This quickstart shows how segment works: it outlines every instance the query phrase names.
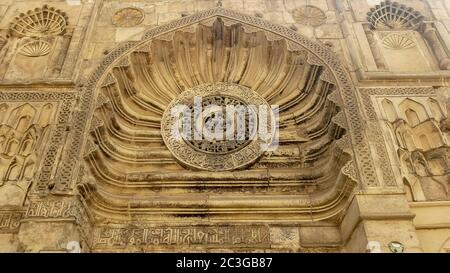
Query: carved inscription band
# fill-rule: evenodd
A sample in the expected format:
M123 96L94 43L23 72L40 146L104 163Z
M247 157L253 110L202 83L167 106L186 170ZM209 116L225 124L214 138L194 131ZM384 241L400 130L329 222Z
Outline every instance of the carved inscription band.
M93 248L116 247L141 246L157 246L162 245L166 246L187 245L198 245L214 247L214 246L223 248L228 246L239 247L243 247L268 246L270 243L269 228L265 226L250 227L246 226L195 226L193 227L157 227L135 228L113 228L103 227L95 230L93 244Z

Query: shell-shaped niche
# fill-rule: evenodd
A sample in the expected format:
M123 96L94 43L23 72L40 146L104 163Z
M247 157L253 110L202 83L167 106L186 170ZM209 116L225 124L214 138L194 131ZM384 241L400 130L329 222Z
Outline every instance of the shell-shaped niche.
M91 127L91 145L86 147L85 154L94 177L104 185L136 185L153 188L152 175L162 173L179 176L172 182L162 181L160 185L178 185L191 188L191 180L207 174L207 187L212 187L227 180L210 175L209 171L238 172L247 167L254 172L244 180L260 179L253 175L263 170L283 168L299 176L288 178L282 175L272 179L271 183L296 186L303 181L331 184L342 164L347 160L337 141L346 133L344 115L340 109L338 95L333 74L312 54L305 48L293 46L286 41L260 29L245 28L241 23L220 18L214 18L186 29L181 29L141 44L131 52L116 61L101 86ZM223 105L278 105L279 114L278 123L280 130L279 148L272 154L259 154L260 145L246 139L243 144L230 141L223 145L202 138L197 142L183 141L179 143L170 135L172 106L181 105L180 100L188 104L195 94L208 99L206 103L228 101ZM195 168L197 177L188 175ZM194 124L204 124L204 120L200 119ZM246 182L240 185L255 185Z
M404 35L397 33L392 33L384 38L382 41L383 42L383 46L388 49L398 50L411 48L415 46L415 42L410 38L405 35Z
M30 37L45 37L58 35L64 32L68 23L68 19L67 15L63 12L55 8L44 5L42 8L37 8L21 14L11 23L10 28L12 34L21 37L27 36Z
M24 44L21 48L19 52L22 55L30 57L37 57L44 56L50 53L51 47L51 46L48 42L41 40L33 40Z
M296 22L301 24L313 26L319 26L323 24L326 20L326 16L324 12L320 9L316 7L307 5L307 6L300 7L296 9L292 12L293 17Z
M422 24L424 17L420 12L416 11L412 8L395 2L388 1L384 1L377 5L373 8L367 14L367 19L370 24L371 29L376 30L387 30L410 29L416 29Z

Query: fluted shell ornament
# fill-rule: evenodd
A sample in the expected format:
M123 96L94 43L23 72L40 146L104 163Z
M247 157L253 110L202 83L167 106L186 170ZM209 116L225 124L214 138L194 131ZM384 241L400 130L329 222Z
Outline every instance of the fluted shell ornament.
M410 38L404 35L398 34L399 33L394 33L387 36L382 40L383 44L384 47L389 49L398 50L411 48L415 46L415 42Z
M10 28L11 33L16 36L21 37L44 37L55 36L64 33L65 30L68 23L68 19L67 15L63 12L55 8L45 5L41 8L37 8L21 14L11 23Z
M293 9L292 15L294 19L297 23L305 25L314 26L314 27L322 25L326 20L326 16L324 12L320 9L314 6L307 5L307 6L300 7L294 10Z
M49 43L45 41L41 40L34 40L24 44L20 49L19 53L22 55L30 57L37 57L44 56L50 53L51 47Z

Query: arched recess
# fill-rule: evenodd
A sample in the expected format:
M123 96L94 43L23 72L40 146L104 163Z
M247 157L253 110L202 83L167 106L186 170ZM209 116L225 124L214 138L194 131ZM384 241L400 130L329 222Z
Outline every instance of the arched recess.
M21 171L21 165L18 161L17 158L14 158L11 162L11 163L6 172L4 179L6 181L17 181L20 179Z
M38 120L37 123L38 124L42 127L44 127L48 125L49 124L52 117L53 109L53 105L49 103L42 106L40 115Z
M140 42L125 42L110 53L84 86L81 110L75 121L84 125L83 118L90 119L90 128L75 128L72 134L81 134L88 129L91 135L84 144L83 155L89 167L88 172L96 179L96 188L83 183L78 187L90 206L104 213L108 212L121 219L130 212L162 218L166 215L184 215L187 219L194 214L217 216L244 213L251 219L262 219L278 214L298 221L325 220L336 216L342 212L356 182L365 180L366 186L379 185L364 132L363 122L357 107L356 91L344 67L329 48L309 40L287 28L275 25L261 19L221 8L217 8L195 14L147 31ZM160 118L168 103L184 90L206 82L224 82L242 85L252 89L271 103L279 103L286 114L281 116L281 139L288 139L285 144L292 147L261 158L245 172L237 171L217 173L212 177L210 172L192 171L178 164L169 151L159 146L162 142L159 130ZM162 188L168 196L180 193L173 188L181 188L184 196L194 193L197 199L181 206L173 204L173 200L163 201L154 199L155 193ZM82 143L74 140L60 170L70 168L71 157ZM213 197L218 188L228 195L228 200L219 199L212 201L202 194L210 192ZM245 46L238 45L224 63L224 47L237 45L243 38ZM143 197L138 200L140 209L129 207L130 197L137 198L136 188ZM133 172L124 173L117 167L122 163L135 168ZM175 47L183 54L174 56L165 51ZM179 69L173 73L173 66L188 67L195 63L195 69ZM109 198L119 190L122 197L114 201ZM150 172L145 169L152 164L160 169ZM305 153L297 148L304 143L309 150ZM360 175L355 162L365 166ZM200 47L203 42L210 43L215 40L211 47ZM282 164L286 158L291 159L288 168ZM132 135L133 148L126 144ZM262 187L273 195L261 194ZM303 199L307 189L311 197ZM234 69L227 69L227 65L237 65ZM238 66L243 58L247 65ZM255 204L254 199L262 200L260 205ZM355 149L351 149L351 141L355 141ZM199 57L192 61L192 53ZM279 168L265 168L270 164ZM61 182L68 178L61 174ZM248 192L253 192L252 198L248 198ZM303 171L296 172L295 166ZM152 56L156 51L158 58ZM108 134L110 138L101 137ZM276 90L270 87L276 85Z
M405 100L400 103L398 108L400 112L404 118L408 123L409 126L413 127L424 121L428 119L428 115L423 105L409 98L406 98Z
M397 118L397 114L394 106L391 100L387 99L383 99L382 104L384 112L386 119L390 122L394 122Z
M31 105L28 103L25 104L20 106L13 110L12 111L9 117L9 119L8 124L13 127L17 130L21 132L25 132L32 123L34 117L37 110Z
M440 120L445 117L444 116L442 112L442 109L438 101L432 98L429 98L427 101L429 105L430 109L432 113L433 118L437 121L441 121Z
M19 141L17 140L18 139L12 138L7 142L6 148L4 152L6 154L9 156L12 156L16 154L18 150L19 146Z

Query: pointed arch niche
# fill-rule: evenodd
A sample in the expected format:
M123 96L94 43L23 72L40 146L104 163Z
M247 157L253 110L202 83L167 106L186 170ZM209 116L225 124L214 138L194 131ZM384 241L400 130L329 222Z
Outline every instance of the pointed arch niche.
M89 135L82 149L84 159L83 180L78 188L93 212L118 221L128 222L130 213L149 221L174 218L178 221L237 221L244 218L249 221L277 219L301 222L336 219L346 207L346 201L362 175L368 187L379 184L364 134L361 118L356 105L355 90L344 68L330 49L309 40L293 31L257 18L221 8L217 8L195 14L147 31L140 42L125 42L110 53L88 81L82 99L90 119ZM210 86L218 83L244 87L256 93L270 105L280 105L280 146L275 152L265 153L245 167L222 171L211 171L187 167L166 146L161 136L161 120L170 103L187 90L201 86ZM351 148L351 141L356 138L359 142L355 152ZM361 175L355 163L366 164ZM84 124L82 111L78 123ZM76 140L71 147L76 155ZM65 161L70 162L70 150Z

